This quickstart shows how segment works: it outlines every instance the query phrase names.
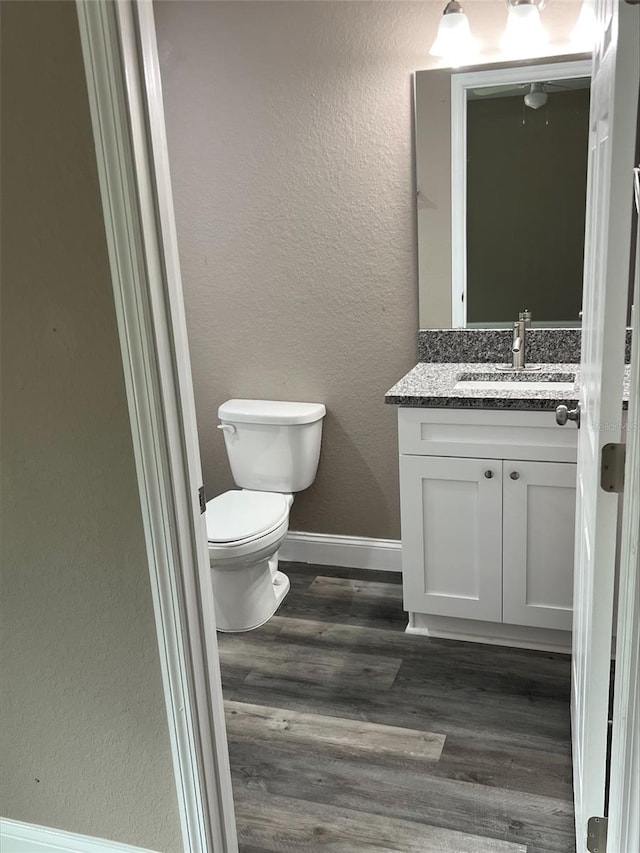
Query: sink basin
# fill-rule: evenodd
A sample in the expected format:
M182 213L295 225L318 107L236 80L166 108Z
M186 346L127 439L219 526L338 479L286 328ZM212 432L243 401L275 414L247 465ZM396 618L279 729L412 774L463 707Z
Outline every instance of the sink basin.
M494 370L484 372L484 371L460 373L454 386L455 390L488 390L493 389L505 391L520 391L525 384L528 391L552 391L562 393L569 393L574 391L576 377L574 373L564 372L522 372L510 371L500 372Z

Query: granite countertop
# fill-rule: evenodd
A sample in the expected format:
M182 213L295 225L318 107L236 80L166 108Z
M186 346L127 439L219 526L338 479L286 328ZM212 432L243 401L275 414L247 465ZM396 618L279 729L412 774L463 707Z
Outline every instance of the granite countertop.
M550 363L527 366L540 368L534 371L523 373L506 373L498 371L498 363L433 363L420 362L385 394L385 402L392 405L409 406L537 410L554 410L560 404L574 406L578 400L579 376L580 364L562 363ZM495 373L497 378L496 383L490 382L487 387L454 387L461 381L477 379L479 374ZM571 382L571 390L554 388L534 389L530 383L539 381ZM504 381L504 387L499 386Z

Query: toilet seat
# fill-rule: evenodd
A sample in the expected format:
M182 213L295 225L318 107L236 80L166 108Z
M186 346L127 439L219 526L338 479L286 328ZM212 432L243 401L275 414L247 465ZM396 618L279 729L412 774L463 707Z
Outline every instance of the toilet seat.
M287 523L290 503L284 495L277 493L242 490L230 490L206 503L206 521L208 541L213 546L218 545L225 549L244 545L262 539L281 527L283 523Z

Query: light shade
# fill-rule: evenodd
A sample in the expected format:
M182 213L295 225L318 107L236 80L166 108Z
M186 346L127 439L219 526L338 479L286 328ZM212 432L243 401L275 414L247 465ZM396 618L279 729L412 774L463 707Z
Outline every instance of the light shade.
M536 110L545 105L548 101L548 94L544 91L541 83L532 83L529 92L524 97L524 102L527 107Z
M577 22L571 34L571 38L573 42L587 49L591 49L594 45L597 28L595 9L595 0L583 0L581 8Z
M539 9L535 0L526 0L513 3L513 0L510 4L506 28L501 41L501 46L503 50L520 55L526 55L534 53L548 41L548 36L542 24Z
M450 61L452 65L459 65L468 60L473 51L474 43L468 19L461 6L456 0L452 0L447 6L440 21L436 38L430 50L431 55L444 58Z

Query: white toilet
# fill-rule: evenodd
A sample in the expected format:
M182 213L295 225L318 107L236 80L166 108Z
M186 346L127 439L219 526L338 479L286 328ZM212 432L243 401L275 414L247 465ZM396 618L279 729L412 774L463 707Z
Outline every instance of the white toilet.
M287 533L290 508L293 502L293 493L307 488L315 480L320 452L322 424L326 411L324 404L234 399L219 406L218 414L234 481L242 489L229 491L207 502L206 519L217 628L226 632L248 631L260 626L274 614L289 590L289 579L277 569L278 559L277 553Z

